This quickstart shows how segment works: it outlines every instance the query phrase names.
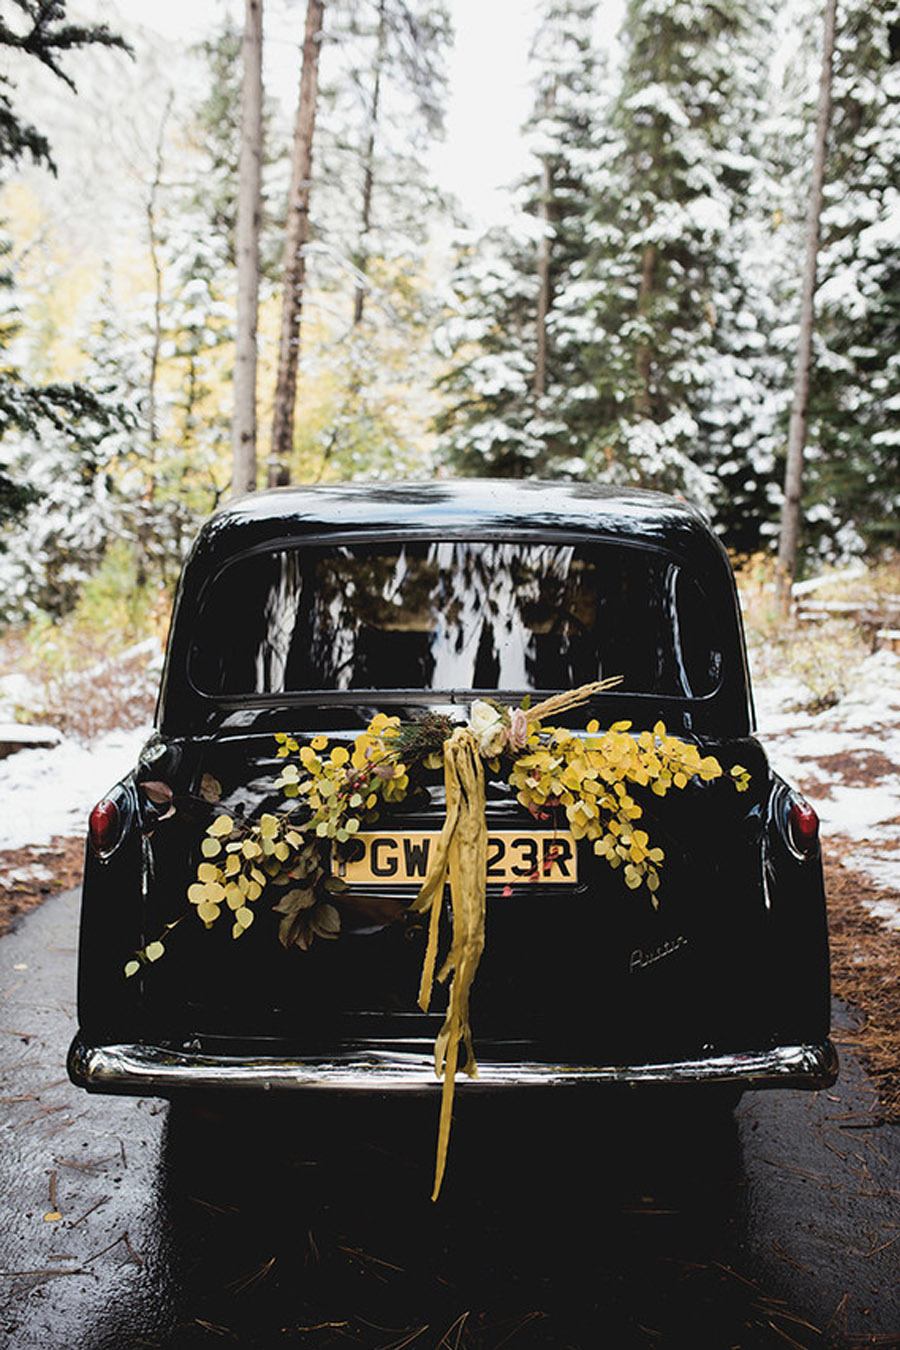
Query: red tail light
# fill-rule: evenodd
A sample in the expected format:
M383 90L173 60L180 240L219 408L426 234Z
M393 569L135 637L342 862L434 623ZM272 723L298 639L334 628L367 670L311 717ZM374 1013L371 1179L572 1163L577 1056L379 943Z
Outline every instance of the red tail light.
M121 831L121 818L119 810L115 802L108 798L100 801L92 810L89 817L89 838L91 846L95 852L102 857L112 852L118 842Z
M803 798L795 796L791 802L788 815L789 838L796 852L804 857L809 857L816 851L818 844L819 820L816 812L809 802Z

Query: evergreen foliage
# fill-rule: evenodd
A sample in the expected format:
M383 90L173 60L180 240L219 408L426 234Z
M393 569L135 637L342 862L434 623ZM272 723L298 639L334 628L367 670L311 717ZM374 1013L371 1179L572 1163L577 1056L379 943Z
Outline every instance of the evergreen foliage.
M614 90L600 60L595 7L589 0L543 0L534 48L535 104L528 126L537 168L514 192L514 223L461 241L452 282L452 302L437 341L448 364L440 385L447 401L436 422L445 459L460 473L587 477L684 493L714 516L727 544L749 553L775 534L789 402L819 30L819 8L810 0L785 15L773 4L734 0L629 0ZM846 0L838 46L833 142L824 228L819 355L812 413L809 539L835 554L852 544L851 518L869 542L893 540L897 489L897 150L900 128L890 4ZM550 261L545 370L538 378L542 246ZM777 44L789 37L798 50L783 89L775 82Z
M590 271L596 285L591 359L598 396L598 438L591 461L594 472L688 495L712 511L724 501L746 519L754 476L735 441L749 441L760 316L754 312L752 284L741 263L747 256L747 210L755 180L751 138L765 84L765 58L769 45L767 6L735 1L686 0L674 6L662 0L632 0L626 11L622 79L611 118L620 140L597 195L595 245Z
M63 64L65 54L89 46L106 46L128 51L128 45L105 24L87 24L67 21L65 0L10 0L11 9L9 16L0 15L0 47L9 52L33 57L76 93L76 85ZM0 79L0 166L16 165L24 156L55 170L49 139L14 108L12 97L16 83L5 73Z
M545 0L534 46L535 106L528 128L540 170L516 191L517 229L491 233L463 248L454 278L454 310L440 337L450 362L443 384L451 399L437 422L449 461L462 472L586 477L681 491L718 513L733 542L756 546L774 464L771 401L758 395L771 375L764 362L767 303L759 261L766 245L751 207L759 190L759 120L769 46L769 7L691 0L673 6L661 0L633 0L625 14L622 70L614 93L598 51L597 6L588 0ZM549 256L549 305L546 324L546 373L537 378L539 263L542 242Z
M537 168L515 191L516 214L512 225L460 243L452 283L452 308L438 340L450 363L441 383L449 401L436 422L448 461L461 473L507 476L582 475L595 418L595 391L587 378L586 357L592 334L586 311L596 288L586 276L587 232L595 185L609 151L609 135L601 128L606 98L604 68L595 48L596 0L545 0L531 55L535 71L533 112L525 128ZM543 247L546 270L545 358L539 360L539 257Z
M3 267L0 284L7 298L0 330L0 438L8 440L0 455L0 526L17 519L40 494L40 486L27 478L29 458L21 439L8 449L10 434L23 438L60 437L84 463L74 473L92 476L100 443L119 420L119 409L81 383L53 382L38 387L23 376L9 350L19 329L11 299L13 280L9 267L11 240L0 238ZM0 19L0 46L14 70L16 59L25 56L37 60L75 93L75 85L63 62L67 53L92 45L128 50L126 42L106 26L67 21L65 0L12 0L12 11ZM48 137L19 113L13 104L14 79L6 74L0 78L0 185L23 158L55 171ZM19 463L18 474L10 465L10 455Z
M16 408L15 433L8 438L11 482L23 484L18 528L10 532L0 562L0 623L42 612L58 618L74 605L82 586L100 562L108 544L121 528L121 497L112 470L127 460L136 424L137 401L126 384L127 342L112 318L108 271L95 317L83 341L88 360L82 381L71 385L11 386L18 393L25 389L29 404L24 415Z
M430 179L427 154L443 128L450 29L448 0L328 0L324 45L296 434L291 474L302 481L415 476L430 467L432 414L444 467L468 475L572 477L683 492L710 512L727 543L743 553L762 548L776 533L799 312L799 283L821 30L820 0L627 0L620 45L608 44L600 0L537 0L532 50L533 104L524 130L533 168L511 189L509 222L477 235L458 222L454 267L442 295L433 228L450 210ZM0 548L0 619L65 612L115 541L139 585L171 582L195 523L226 488L234 300L241 35L228 16L200 47L179 55L198 80L175 79L158 134L152 105L134 129L134 248L102 270L63 256L59 223L45 206L43 235L29 221L30 181L10 193L5 207L17 240L0 236L0 524L14 524ZM900 498L900 264L900 23L889 0L840 0L805 479L805 549L823 558L897 545ZM11 0L0 17L0 183L27 167L53 171L53 115L21 116L16 88L29 57L73 90L68 54L93 45L126 49L106 26L70 22L61 0ZM270 203L283 201L286 158L271 105L266 111L260 383L264 409L283 230ZM70 293L54 284L81 269ZM67 293L78 313L60 323Z
M446 59L453 34L446 0L336 0L329 11L329 49L323 73L321 124L321 174L329 228L319 233L336 255L339 248L345 262L365 273L368 257L394 257L425 240L429 215L440 200L425 165L425 151L443 135L447 86ZM371 200L366 201L368 175Z
M831 152L828 166L819 289L819 340L811 403L811 437L814 447L810 478L810 496L814 518L811 539L827 552L836 533L856 532L860 544L897 546L900 541L900 62L896 45L900 29L896 6L887 0L842 0L835 56Z
M447 210L428 169L427 151L443 133L447 56L452 34L447 0L336 0L328 9L316 151L317 175L307 270L316 296L307 324L317 320L324 335L314 344L305 337L301 384L312 374L331 392L330 413L324 426L301 426L297 440L299 478L383 477L422 470L428 453L421 434L430 414L423 408L411 408L403 389L426 385L420 374L432 357L424 335L434 319L435 301L426 279L431 229ZM417 420L418 428L410 446L410 426Z

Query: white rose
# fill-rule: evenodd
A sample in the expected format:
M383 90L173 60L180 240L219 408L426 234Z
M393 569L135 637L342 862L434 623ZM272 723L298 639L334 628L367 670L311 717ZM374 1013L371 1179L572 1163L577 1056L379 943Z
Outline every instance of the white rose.
M501 753L507 741L507 731L502 714L498 709L483 700L477 700L471 705L469 728L477 739L480 753L487 758L492 758Z

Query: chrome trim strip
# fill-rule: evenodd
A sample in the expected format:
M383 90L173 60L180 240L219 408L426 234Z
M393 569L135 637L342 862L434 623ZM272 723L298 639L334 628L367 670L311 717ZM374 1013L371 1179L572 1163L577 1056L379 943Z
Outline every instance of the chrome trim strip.
M185 1088L195 1090L261 1089L430 1092L437 1088L432 1053L370 1048L350 1051L343 1057L296 1060L264 1057L244 1058L185 1053L142 1044L90 1046L78 1035L69 1050L68 1071L74 1084L99 1092L128 1092L140 1095L162 1095ZM599 1083L651 1084L734 1083L750 1088L779 1087L820 1088L834 1083L839 1065L833 1044L828 1041L819 1045L794 1045L672 1062L601 1066L553 1064L534 1062L480 1062L478 1079L462 1078L457 1087L464 1092Z

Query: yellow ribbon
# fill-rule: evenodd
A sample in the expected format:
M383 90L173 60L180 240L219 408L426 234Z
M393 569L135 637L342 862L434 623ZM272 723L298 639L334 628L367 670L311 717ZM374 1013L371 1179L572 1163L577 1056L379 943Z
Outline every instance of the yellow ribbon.
M429 929L419 991L419 1005L426 1013L430 1005L438 947L441 907L446 881L450 882L453 927L451 949L436 978L442 983L452 976L446 1017L435 1044L435 1070L443 1085L432 1201L438 1198L446 1166L460 1042L466 1046L465 1072L471 1077L478 1076L469 1020L469 995L484 947L485 935L487 844L486 797L483 763L476 738L469 728L457 728L444 743L444 772L446 796L446 818L424 883L412 907L416 912L430 912ZM529 726L546 716L572 710L596 693L619 683L619 676L558 694L528 710Z
M446 1017L435 1044L435 1069L438 1077L444 1076L432 1201L439 1196L447 1159L460 1042L466 1046L465 1072L472 1077L478 1076L469 1021L469 994L484 947L487 849L486 797L483 765L475 736L466 728L457 728L444 745L444 771L446 795L446 818L429 871L413 907L420 912L431 911L428 938L419 991L419 1006L427 1012L430 1004L437 953L441 905L445 883L449 875L453 923L452 946L436 978L442 983L452 976Z

